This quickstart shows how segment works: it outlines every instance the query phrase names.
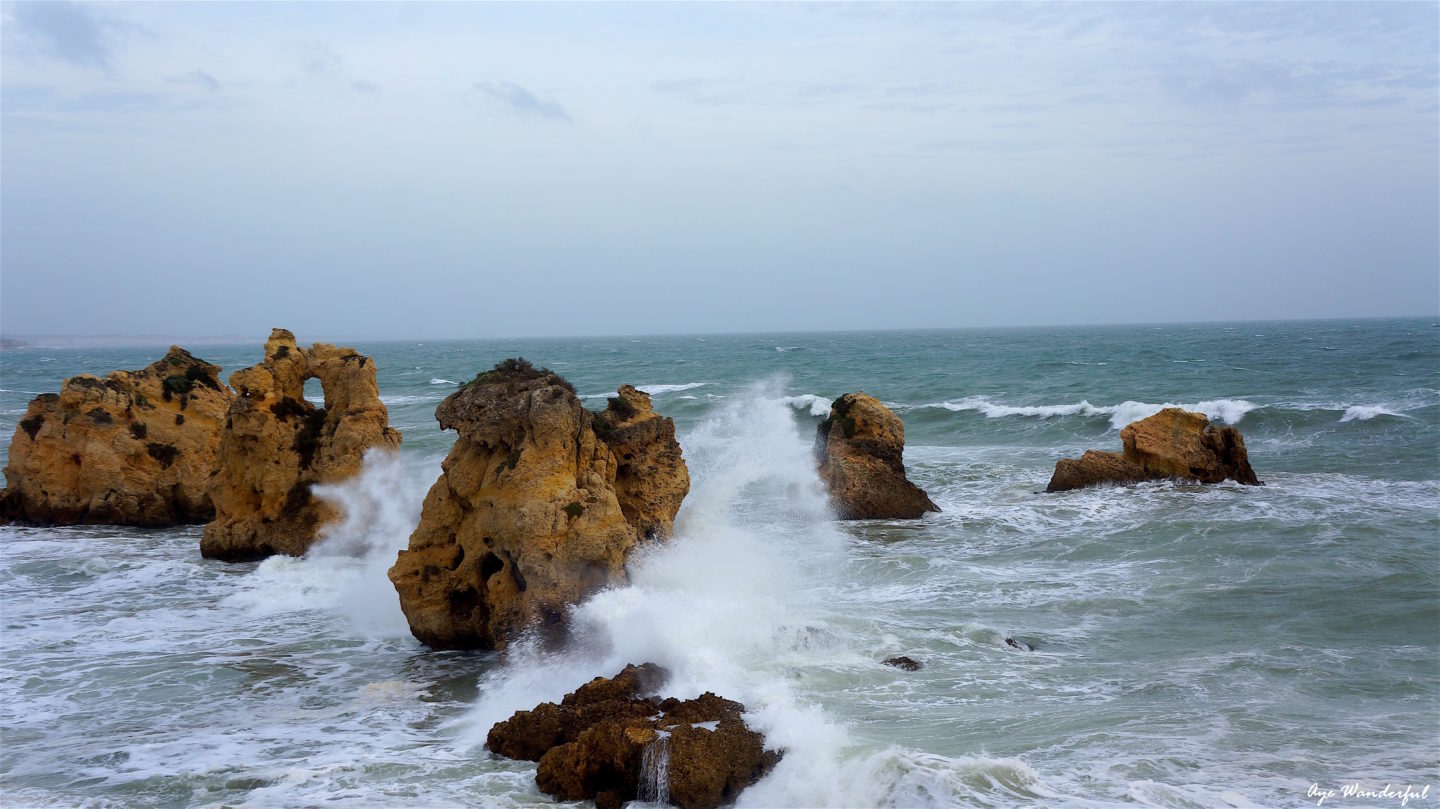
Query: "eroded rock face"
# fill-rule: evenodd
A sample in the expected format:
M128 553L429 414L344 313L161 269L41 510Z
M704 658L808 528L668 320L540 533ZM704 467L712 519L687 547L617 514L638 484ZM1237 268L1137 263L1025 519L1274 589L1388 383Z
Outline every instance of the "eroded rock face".
M14 435L4 473L7 487L0 495L0 518L43 524L114 524L156 527L205 522L215 513L205 488L215 467L222 425L234 394L217 379L220 369L173 345L164 358L140 371L114 371L102 379L87 375L66 379L59 394L43 394L32 400Z
M820 476L829 493L832 504L841 519L915 519L939 509L922 490L906 479L903 461L904 425L900 418L874 398L863 393L848 393L834 401L828 418L817 427L816 450Z
M513 633L531 626L560 627L566 608L605 586L624 582L626 556L644 537L667 535L689 482L671 420L652 413L647 396L631 389L598 418L584 409L570 384L557 375L519 360L508 360L470 382L440 404L435 413L442 429L455 429L460 436L442 465L442 474L425 498L419 525L389 573L415 637L433 648L502 648Z
M1100 484L1120 485L1159 479L1178 479L1209 483L1230 479L1246 485L1261 485L1250 465L1242 436L1236 428L1212 426L1205 415L1176 408L1168 408L1154 415L1126 426L1121 432L1123 453L1088 451L1079 459L1062 459L1057 464L1046 492L1056 492Z
M710 809L733 801L742 790L762 778L780 758L778 752L764 750L764 736L747 728L741 716L745 706L708 692L693 700L651 697L669 677L665 670L653 664L631 665L614 678L597 678L564 698L559 704L545 703L494 725L488 734L487 747L497 755L539 762L536 779L540 790L560 800L595 800L597 807L618 807L627 801L641 799L693 809Z
M254 560L276 554L302 555L316 539L319 528L337 517L332 508L311 495L313 485L342 481L360 472L365 451L372 447L397 449L401 434L388 426L388 411L379 399L374 362L351 349L321 343L302 350L290 331L275 328L265 346L265 361L234 373L229 380L238 395L229 408L221 435L217 468L209 490L216 512L214 521L205 527L201 544L202 556L230 561ZM304 383L311 378L320 378L326 405L320 409L304 398Z
M626 520L646 538L667 537L672 531L674 518L689 489L689 474L676 438L673 419L654 413L649 395L629 385L619 387L617 397L609 399L606 410L597 415L593 428L615 455L617 464L615 487L617 499Z

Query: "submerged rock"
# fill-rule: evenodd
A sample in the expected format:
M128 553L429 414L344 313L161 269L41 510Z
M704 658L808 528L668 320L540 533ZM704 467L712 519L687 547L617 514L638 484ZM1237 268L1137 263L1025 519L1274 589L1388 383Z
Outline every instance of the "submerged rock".
M1088 451L1079 459L1063 459L1058 462L1046 492L1056 492L1100 484L1126 484L1159 479L1179 479L1215 484L1229 478L1245 485L1261 485L1250 465L1242 436L1236 428L1212 426L1205 415L1176 408L1167 408L1154 415L1126 426L1121 432L1123 453Z
M625 581L625 560L642 538L667 536L690 481L670 419L654 414L646 395L627 386L599 417L583 409L572 385L556 374L521 360L506 360L449 396L435 411L441 428L457 430L457 439L423 505L420 523L389 573L414 636L433 648L502 648L512 634L530 626L559 627L567 607L603 587Z
M899 656L887 659L882 662L886 665L892 666L907 671L916 671L922 668L922 664L907 656Z
M218 466L209 491L216 510L215 520L205 527L201 543L202 556L230 561L254 560L276 554L303 555L315 540L321 527L338 517L333 508L311 496L313 485L340 482L360 473L365 451L373 447L398 449L402 437L388 425L388 411L379 398L374 362L352 349L317 343L307 350L299 347L292 332L275 328L265 346L265 359L261 364L234 372L229 381L239 395L230 406L221 435ZM304 383L318 377L324 392L324 408L305 400Z
M676 805L688 809L710 809L733 801L743 789L759 780L779 759L779 752L764 750L764 736L745 727L742 705L708 692L693 700L663 699L653 696L669 675L655 664L629 665L613 679L597 678L556 703L543 703L530 711L520 711L490 729L486 746L497 755L539 762L536 778L539 789L559 800L595 800L597 807L617 807L636 799Z
M817 428L815 449L821 478L828 490L832 504L841 519L918 519L925 513L940 510L921 489L907 479L903 462L904 426L902 420L877 400L863 393L848 393L835 400L828 417Z
M0 494L0 519L43 524L113 524L156 527L205 522L215 513L205 488L215 467L223 419L235 395L218 380L219 367L196 358L180 347L172 346L164 358L139 371L114 371L102 379L84 374L65 380L59 394L42 394L31 401L15 432L4 472L7 487Z

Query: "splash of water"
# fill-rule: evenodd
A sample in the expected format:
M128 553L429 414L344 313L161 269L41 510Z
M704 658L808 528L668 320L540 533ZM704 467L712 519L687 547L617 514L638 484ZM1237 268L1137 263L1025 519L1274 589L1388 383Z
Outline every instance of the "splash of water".
M641 781L636 794L639 800L661 804L669 804L670 796L669 786L670 768L670 734L662 731L657 739L647 745L642 754Z

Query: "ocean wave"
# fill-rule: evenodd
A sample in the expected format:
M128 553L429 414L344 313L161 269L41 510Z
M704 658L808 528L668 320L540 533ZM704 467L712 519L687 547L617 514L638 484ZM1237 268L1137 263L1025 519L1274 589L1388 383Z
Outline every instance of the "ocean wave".
M829 414L831 407L831 400L814 394L804 394L800 395L782 397L780 401L785 404L798 410L808 411L809 415L822 417Z
M380 396L381 400L385 405L390 406L435 402L441 401L444 397L436 395L401 395L392 395ZM319 400L317 404L323 404L323 400Z
M1380 416L1388 416L1402 418L1410 418L1404 414L1397 412L1382 406L1357 406L1348 407L1340 419L1341 423L1358 420L1367 421Z
M451 385L460 384L452 380L435 377L430 379L430 384L435 385Z
M1111 429L1120 429L1131 423L1154 415L1164 409L1175 407L1203 413L1211 419L1233 425L1239 423L1245 415L1261 406L1243 399L1218 399L1189 404L1164 403L1158 404L1128 400L1117 405L1097 406L1086 400L1075 403L1051 405L1017 406L994 403L984 397L974 396L957 401L948 401L920 406L927 408L941 408L955 412L980 412L988 418L1001 418L1009 416L1048 418L1079 415L1088 417L1109 415Z
M642 385L636 386L636 389L653 396L668 393L689 390L707 385L710 383L702 382L692 382L694 383L672 384L664 384Z

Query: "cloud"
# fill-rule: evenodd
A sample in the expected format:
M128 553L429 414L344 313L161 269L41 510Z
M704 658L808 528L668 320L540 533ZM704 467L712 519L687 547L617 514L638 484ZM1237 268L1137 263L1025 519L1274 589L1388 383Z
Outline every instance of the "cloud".
M111 70L110 49L105 40L100 22L84 7L71 2L19 2L11 7L14 20L21 30L39 42L46 51L52 56L82 67L95 67L107 72Z
M541 99L528 89L509 82L478 82L474 84L475 89L500 102L517 114L523 116L531 116L570 123L572 119L564 108L556 102Z
M221 88L220 83L212 76L204 71L197 69L182 75L173 77L168 80L171 84L194 85L212 92L218 92Z
M353 81L351 85L353 89L362 94L369 95L376 93L379 89L378 85L363 79L361 80Z

